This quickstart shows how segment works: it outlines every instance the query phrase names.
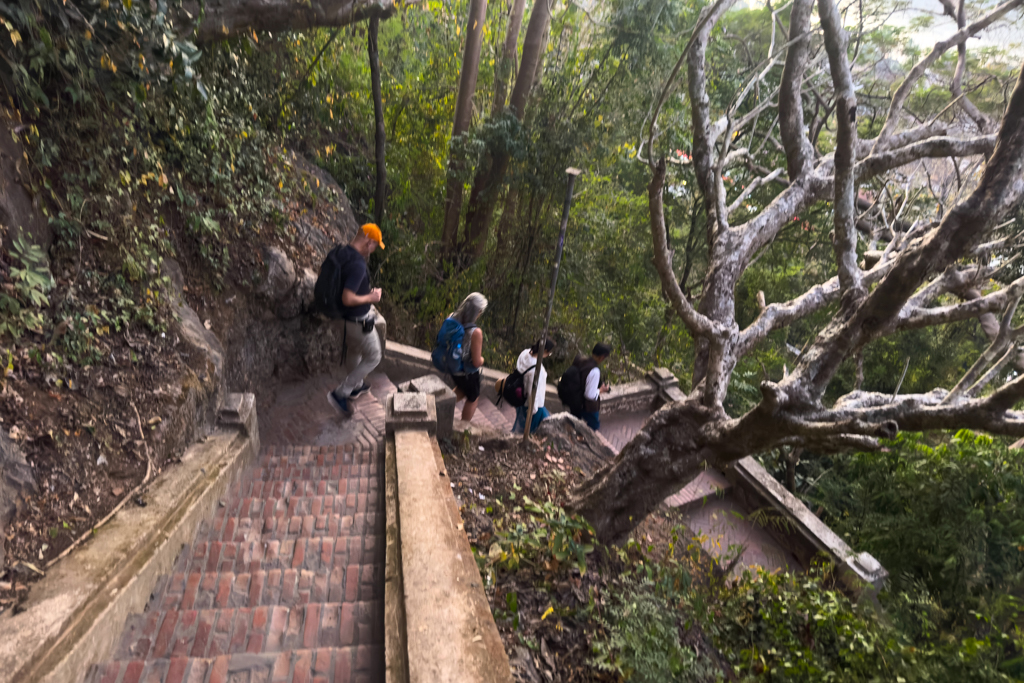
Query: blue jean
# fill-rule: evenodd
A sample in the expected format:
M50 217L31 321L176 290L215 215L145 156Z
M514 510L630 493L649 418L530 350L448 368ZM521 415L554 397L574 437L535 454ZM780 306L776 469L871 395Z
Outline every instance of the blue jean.
M514 433L523 433L525 428L526 416L528 408L525 406L516 407L516 416L512 431ZM550 412L546 408L540 407L534 414L531 423L531 433L535 432L541 422L545 419L550 416Z
M597 431L600 429L600 423L599 412L595 411L596 412L583 412L581 417L592 430Z

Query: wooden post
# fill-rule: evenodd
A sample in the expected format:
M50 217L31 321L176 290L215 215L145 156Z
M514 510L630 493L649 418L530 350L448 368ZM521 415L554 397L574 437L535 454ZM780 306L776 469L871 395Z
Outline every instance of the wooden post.
M531 429L535 403L539 382L540 374L539 370L543 361L549 326L551 316L565 238L575 179L583 172L579 169L570 167L566 169L567 181L567 187L556 252L549 295L548 307L543 330L539 343L537 362L537 366L534 371L533 384L524 429L523 438L524 442L528 439Z

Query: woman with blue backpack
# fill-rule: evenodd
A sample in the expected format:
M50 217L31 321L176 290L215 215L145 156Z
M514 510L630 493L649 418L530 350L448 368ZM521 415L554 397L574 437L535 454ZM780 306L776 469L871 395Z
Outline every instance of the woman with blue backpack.
M516 371L523 376L523 385L525 389L525 401L524 405L516 407L516 417L512 429L512 433L523 433L525 428L527 413L530 403L530 396L534 382L534 372L539 371L538 394L535 402L531 425L531 433L535 432L540 423L551 414L544 406L544 402L546 391L546 369L540 357L540 339L530 347L523 350L517 360ZM547 339L544 345L543 358L549 357L555 345L553 340Z
M489 303L485 296L478 292L473 292L466 297L455 311L443 324L432 355L434 364L439 369L451 375L455 388L456 397L460 400L466 398L461 417L465 421L470 421L475 413L481 391L481 376L480 371L484 363L482 355L483 334L477 323Z

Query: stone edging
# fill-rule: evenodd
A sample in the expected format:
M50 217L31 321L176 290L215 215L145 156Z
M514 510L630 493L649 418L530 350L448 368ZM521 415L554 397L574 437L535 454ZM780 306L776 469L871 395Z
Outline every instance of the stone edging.
M602 411L619 411L636 412L646 410L654 411L668 400L680 400L685 397L678 387L678 380L665 368L657 368L644 379L613 386L610 392L602 397ZM397 384L428 374L441 376L433 366L429 352L418 348L389 341L379 368ZM482 396L492 402L497 402L498 397L494 389L495 382L506 376L507 372L485 366L482 371ZM563 412L564 408L557 394L557 386L548 382L545 394L545 405L551 413Z
M726 475L736 484L740 495L754 499L749 507L758 507L757 502L769 505L784 516L789 532L783 533L768 524L768 531L791 550L804 566L809 566L815 554L823 554L836 563L841 581L854 596L859 596L868 585L880 591L889 573L870 553L864 552L857 553L798 499L765 470L756 460L748 456L736 462L726 471Z
M387 440L385 470L385 490L387 515L385 587L386 683L513 683L510 665L488 603L436 439L431 434L437 423L433 395L409 393L389 395L387 407ZM395 399L399 395L407 405L397 405ZM423 424L414 424L418 415Z
M83 679L91 663L109 657L128 615L142 611L159 576L169 572L182 547L190 543L200 520L209 514L230 484L259 453L259 438L253 394L227 395L217 431L187 449L179 464L164 471L147 490L145 507L130 506L120 511L73 555L53 567L45 578L35 584L22 613L0 617L0 682L69 683Z

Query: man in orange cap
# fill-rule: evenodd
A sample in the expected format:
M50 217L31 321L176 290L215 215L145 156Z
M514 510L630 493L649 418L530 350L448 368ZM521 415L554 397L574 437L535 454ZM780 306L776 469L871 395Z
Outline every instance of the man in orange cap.
M342 319L338 321L343 325L343 365L349 372L340 385L328 394L328 399L332 406L347 417L351 417L353 410L351 401L369 390L370 386L363 380L380 362L382 355L381 339L375 330L378 314L372 305L380 302L382 293L381 288L371 288L367 260L377 247L384 249L381 230L376 224L369 223L362 226L350 243L340 251L339 260L345 264L340 307Z

